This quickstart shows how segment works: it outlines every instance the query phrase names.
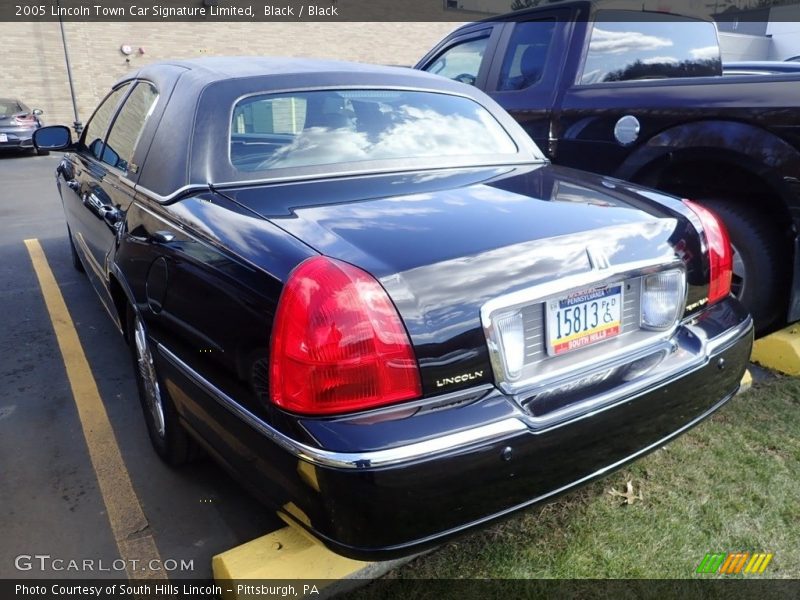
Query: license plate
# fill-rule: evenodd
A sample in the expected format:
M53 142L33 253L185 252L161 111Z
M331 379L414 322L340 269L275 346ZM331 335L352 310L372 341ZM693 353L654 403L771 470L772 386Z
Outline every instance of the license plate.
M552 356L558 355L604 341L619 335L621 331L622 299L622 283L611 286L586 289L547 302L546 316L547 338L547 353Z
M0 143L7 142L8 140L7 134L0 134Z

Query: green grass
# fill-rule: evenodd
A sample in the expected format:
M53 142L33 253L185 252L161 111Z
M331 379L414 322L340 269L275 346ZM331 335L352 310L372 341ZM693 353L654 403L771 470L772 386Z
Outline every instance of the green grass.
M550 504L524 512L497 525L456 540L390 573L389 578L571 578L707 578L716 576L693 574L706 552L773 552L774 558L764 574L744 578L800 578L800 379L777 377L756 385L749 391L734 398L713 417L674 442L626 468ZM643 499L628 506L622 498L609 494L610 490L624 491L629 480Z

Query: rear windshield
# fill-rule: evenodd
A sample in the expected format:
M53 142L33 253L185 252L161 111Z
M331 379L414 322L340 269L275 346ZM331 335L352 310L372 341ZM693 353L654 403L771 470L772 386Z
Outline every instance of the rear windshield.
M716 29L713 23L668 15L607 10L599 12L593 27L587 57L578 83L585 84L640 80L722 75L722 66Z
M16 114L21 112L24 110L20 104L16 100L4 99L0 99L0 117L8 116Z
M237 102L233 112L230 139L230 159L235 168L244 171L291 168L377 160L461 157L496 155L515 155L518 149L512 138L486 109L469 98L428 92L384 90L328 90L251 96Z

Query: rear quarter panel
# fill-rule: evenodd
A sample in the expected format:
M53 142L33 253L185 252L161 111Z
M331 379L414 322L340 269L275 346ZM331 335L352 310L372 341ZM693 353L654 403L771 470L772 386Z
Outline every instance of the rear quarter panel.
M126 232L116 257L116 263L154 342L162 345L197 373L202 373L249 410L268 421L273 420L265 401L267 392L265 373L273 314L285 279L293 266L311 254L306 247L265 221L245 212L232 202L213 194L189 197L166 208L141 198L129 209ZM215 424L229 418L220 407L201 394L188 393L188 382L165 363L162 358L163 370L176 376L166 383L186 424L206 440L218 440L223 446L231 442L230 434ZM164 235L173 239L164 243Z

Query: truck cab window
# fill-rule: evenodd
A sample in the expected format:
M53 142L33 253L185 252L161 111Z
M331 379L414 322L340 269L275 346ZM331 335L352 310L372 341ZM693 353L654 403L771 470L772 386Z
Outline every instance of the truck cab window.
M543 75L556 23L554 19L523 22L516 24L504 58L498 83L498 90L505 91L522 90L539 82Z
M471 85L475 85L489 38L488 31L485 37L475 38L450 46L424 68L425 71L442 76Z
M587 84L639 80L722 75L719 46L715 26L710 22L653 13L648 14L648 21L636 20L624 11L600 11L593 26L587 57L579 80L579 84Z

